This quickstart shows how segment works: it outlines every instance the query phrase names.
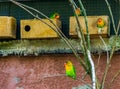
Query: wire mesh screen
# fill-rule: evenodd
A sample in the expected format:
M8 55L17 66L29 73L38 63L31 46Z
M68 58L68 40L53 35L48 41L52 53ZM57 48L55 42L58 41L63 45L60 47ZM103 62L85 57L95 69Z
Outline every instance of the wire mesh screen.
M62 24L62 30L64 34L68 37L69 36L68 31L69 33L69 17L73 15L73 11L71 6L69 2L67 1L69 0L33 0L35 1L31 0L30 1L22 2L20 2L35 8L47 15L49 17L52 13L57 12L59 13L61 18ZM0 2L0 15L12 16L16 18L17 20L17 37L19 40L20 36L20 19L33 19L33 17L25 11L19 7L10 2ZM104 0L82 0L86 10L88 16L89 15L109 15L108 7L107 6ZM119 15L119 11L120 5L119 7L119 2L117 2L114 0L108 0L111 6L115 20L115 24L117 25L120 14ZM113 28L111 23L111 27L110 32L112 36L114 33ZM44 17L39 16L42 18ZM77 0L76 1L77 3Z

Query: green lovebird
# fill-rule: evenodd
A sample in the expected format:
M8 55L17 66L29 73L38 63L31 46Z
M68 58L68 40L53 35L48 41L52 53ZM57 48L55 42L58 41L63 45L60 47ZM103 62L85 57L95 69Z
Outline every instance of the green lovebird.
M76 79L76 71L74 66L71 61L67 61L64 65L65 67L66 75L69 77L73 79Z
M78 16L82 15L80 8L77 8L75 11Z
M57 18L55 19L60 19L60 15L56 12L54 13L49 17L52 19Z
M102 18L98 18L97 23L97 27L99 28L103 28L105 25L105 23L103 19Z
M103 30L102 29L105 25L105 23L103 19L102 18L98 18L97 22L98 32L100 34L101 34Z

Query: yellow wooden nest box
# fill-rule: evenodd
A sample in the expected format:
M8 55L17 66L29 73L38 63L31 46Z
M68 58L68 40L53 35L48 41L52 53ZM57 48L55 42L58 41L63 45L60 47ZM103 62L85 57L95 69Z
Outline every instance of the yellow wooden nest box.
M24 39L33 39L48 38L58 38L58 36L56 32L54 31L48 26L44 23L37 19L32 19L30 20L22 20L20 21L21 25L21 38ZM51 19L55 25L57 25L60 29L61 27L61 21L57 19ZM42 20L54 28L56 27L54 25L50 23L48 19L42 19Z
M13 17L4 16L0 16L0 39L7 39L12 38L16 38L16 19Z
M110 24L109 19L109 16L87 16L88 26L88 30L91 38L98 37L99 37L100 34L102 37L108 37L109 33L110 26L109 28ZM76 37L77 36L77 32L78 26L76 22L76 18L73 16L71 16L70 19L70 23L69 27L70 29L69 33L71 37ZM87 35L86 34L86 27L85 23L84 16L80 16L78 17L80 24L81 27L83 34ZM102 24L99 20L102 19L103 20ZM98 26L99 22L100 22L100 26Z

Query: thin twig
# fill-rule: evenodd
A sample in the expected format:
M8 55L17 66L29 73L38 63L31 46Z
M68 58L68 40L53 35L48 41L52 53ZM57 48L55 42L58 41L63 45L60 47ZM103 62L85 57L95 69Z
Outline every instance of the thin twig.
M55 77L53 78L57 77L66 76L65 74L44 74L41 78L35 81L28 84L26 85L32 84L36 84L42 82L42 80L46 79L47 78L51 78Z
M110 61L108 49L106 44L104 40L101 36L99 36L104 45L107 52L107 63L108 65ZM101 89L105 88L104 87L106 77L103 77L102 84L101 85ZM106 73L104 76L106 76L108 74ZM105 69L105 71L106 71L106 70Z
M80 41L80 45L82 49L82 51L84 51L83 44L82 40L83 41L81 38L81 34L83 34L82 31L81 25L79 28L78 26L78 24L76 28L77 35ZM76 9L79 8L73 0L72 3L71 3L73 7L73 11L75 15L75 17L76 15L78 20L78 16L76 12ZM68 1L72 2L70 0Z
M78 7L74 1L73 4L75 7L75 8L79 8Z
M120 19L117 27L117 34L119 32L120 26Z
M96 89L100 89L100 83L97 78L96 76Z
M88 27L87 14L83 4L81 0L78 0L79 4L79 5L81 8L83 12L84 19L86 27L86 34L87 38L86 36L87 39L86 44L88 45L86 46L88 50L91 50L90 41L90 36L88 28L89 29ZM86 56L89 54L86 53L85 55L86 59L85 57L86 61L86 62L88 66L88 70L91 70L91 65L89 61L89 58ZM91 72L90 74L92 75ZM86 48L85 49L86 51Z
M86 52L87 54L87 48L85 38L83 33L82 30L79 19L78 20L78 16L76 12L74 11L76 10L74 5L74 1L73 0L69 0L73 8L73 9L75 16L78 28L77 30L78 34L77 32L79 38L81 42L81 46L83 46L82 49L84 50L82 50L85 56L87 56Z
M73 10L75 14L75 16L79 30L78 31L79 33L77 33L81 35L81 39L80 40L82 40L83 43L83 48L84 50L83 50L84 55L86 58L85 58L87 63L86 65L87 65L89 73L90 72L90 76L92 80L92 84L93 86L92 86L92 89L96 89L96 74L95 74L95 66L94 66L94 63L91 56L91 54L89 50L91 49L89 47L87 48L87 46L86 46L86 41L85 41L85 38L84 35L81 29L81 26L78 18L78 16L75 11L74 1L73 0L69 0L71 4L72 4ZM84 20L87 21L87 20ZM85 25L88 26L88 25ZM87 29L88 30L88 28ZM81 3L81 2L80 2ZM80 4L81 5L81 4ZM84 10L85 11L85 10ZM87 23L86 23L87 24ZM89 33L88 34L89 34ZM89 45L90 46L90 45Z
M104 40L101 36L99 36L102 42L105 47L107 54L107 65L108 63L110 58L109 57L108 47L107 46Z
M108 0L105 0L106 3L109 10L112 22L115 34L116 35L118 35L118 33L116 29L114 20L111 8L109 3Z
M112 84L115 80L120 74L120 69L114 76L109 84L109 88L110 88Z
M102 83L100 89L103 89L104 87L105 80L110 66L110 62L115 51L116 46L115 45L117 40L118 32L118 31L115 26L114 20L111 8L109 3L108 0L105 0L106 3L109 10L110 15L111 17L114 30L115 34L115 39L113 43L111 52L110 53L109 62L108 60L107 64L105 68L105 71L102 78L102 82L100 83ZM119 26L118 27L119 29Z
M24 5L13 0L10 0L13 3L20 7L26 11L34 17L40 20L40 21L42 21L44 24L48 25L51 29L54 30L64 41L68 45L73 52L76 57L85 70L87 70L86 65L84 64L84 61L82 61L81 57L79 56L79 54L77 53L76 49L72 45L66 36L61 32L60 28L54 24L51 19L51 20L45 15L39 11L33 8L22 4ZM45 21L42 20L41 18L32 13L30 10L27 9L27 8L34 10L35 11L43 16L46 18L56 27L56 29L53 27L45 22ZM27 8L24 8L27 7ZM24 7L25 6L25 7ZM57 29L57 30L56 30Z
M83 52L84 54L84 46L83 48L84 44L83 42L85 42L85 41L84 37L80 23L78 20L78 16L75 10L76 10L76 3L72 0L73 1L69 0L70 1L73 8L73 11L77 20L77 25L76 29L78 37L80 41L80 45Z
M91 88L92 88L92 85L87 85L89 84L82 79L78 78L77 77L77 81L80 81L84 84Z
M105 80L107 76L110 65L110 63L112 59L116 46L115 46L117 39L118 36L115 35L115 40L114 40L112 49L110 54L109 59L106 65L105 70L103 75L100 89L104 89L104 86Z
M100 59L101 57L101 53L99 51L98 56L97 61L98 59L96 66L96 70L98 68Z
M84 35L82 31L81 25L79 24L81 24L78 18L78 16L76 12L75 11L76 9L74 5L75 2L73 0L69 0L73 8L73 12L74 11L77 24L78 30L77 28L77 32L78 36L81 41L81 45L83 46L83 50L81 50L85 53L87 53L87 50L86 52L87 48L86 43Z
M83 12L85 22L86 28L86 30L87 34L86 32L87 36L87 41L88 49L90 50L91 49L90 46L91 48L90 43L90 37L88 28L88 24L86 11L81 0L78 0L80 5Z
M117 36L115 34L115 39L112 46L113 46L110 54L109 60L106 65L105 70L103 75L101 84L100 89L104 89L104 86L105 80L107 76L110 65L110 63L112 59L112 57L114 53L116 46L115 45L117 40Z
M78 36L80 38L82 49L85 58L85 62L87 67L87 70L86 70L87 74L89 74L92 80L92 74L91 74L91 65L88 59L88 54L87 54L87 46L86 46L86 41L85 41L85 38L81 28L82 29L80 24L80 22L78 18L78 16L77 13L75 12L76 9L75 10L74 1L73 0L69 0L72 6L73 10L74 11L75 17L76 18L77 26L78 26L78 29L77 29L78 31L77 32L78 32ZM81 34L79 35L79 34ZM81 38L80 38L81 37Z

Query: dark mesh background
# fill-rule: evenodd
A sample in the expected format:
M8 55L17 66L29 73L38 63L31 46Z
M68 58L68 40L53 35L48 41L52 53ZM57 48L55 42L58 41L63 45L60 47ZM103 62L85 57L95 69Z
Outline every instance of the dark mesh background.
M62 22L62 30L65 35L68 36L69 28L69 18L72 14L73 15L72 9L69 2L67 1L69 0L27 0L25 1L23 0L25 2L20 2L26 4L35 8L42 12L48 16L50 16L52 13L57 12L60 14ZM6 0L6 2L1 2L0 3L0 14L1 16L5 15L8 16L12 16L16 18L17 20L17 39L21 38L20 37L20 19L33 19L33 16L32 16L25 11L19 7L10 2L7 2L8 1ZM87 12L87 15L109 15L108 7L107 6L104 0L82 0ZM118 24L118 20L120 15L119 12L120 14L120 2L116 2L115 0L108 0L111 6L115 20L115 24L117 25ZM114 33L113 28L111 23L111 27L110 32L112 36ZM40 17L42 18L41 15ZM21 1L23 1L21 0L19 0Z

